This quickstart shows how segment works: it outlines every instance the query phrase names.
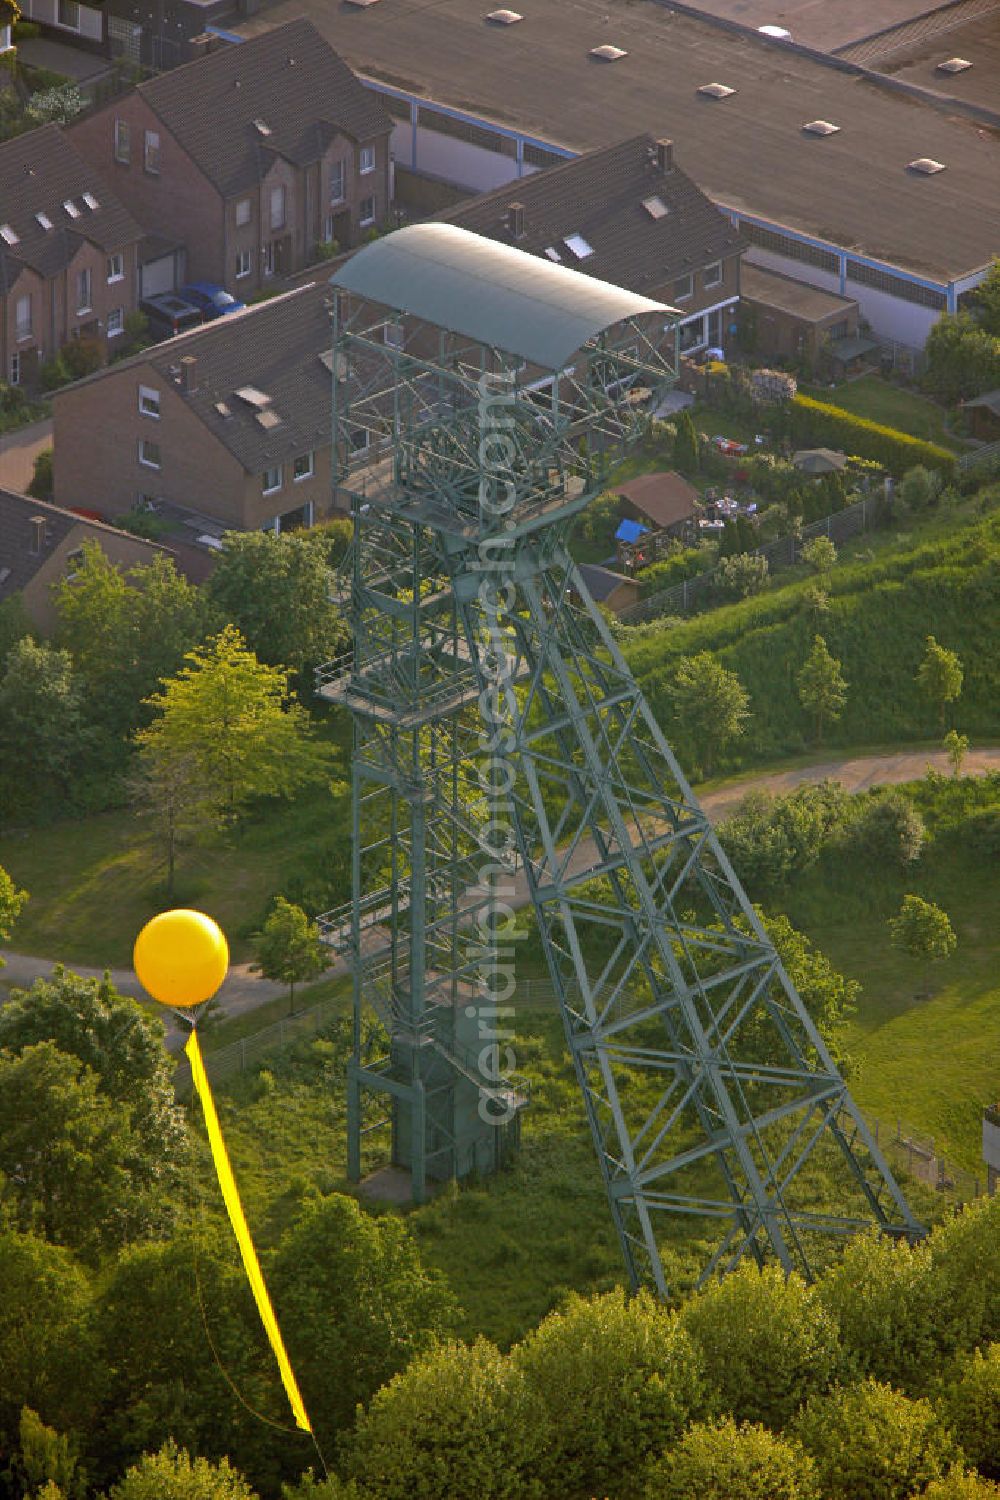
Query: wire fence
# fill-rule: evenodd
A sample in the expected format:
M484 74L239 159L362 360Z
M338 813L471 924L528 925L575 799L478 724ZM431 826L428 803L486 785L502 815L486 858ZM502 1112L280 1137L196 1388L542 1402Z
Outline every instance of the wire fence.
M752 555L765 557L773 571L794 565L800 558L803 543L822 535L839 545L876 525L883 503L879 497L867 496L860 501L804 527L799 536L786 536L755 549ZM707 604L717 602L720 570L716 567L674 586L658 592L619 612L620 623L634 625L669 615L688 614Z
M862 1111L874 1139L893 1169L931 1186L951 1200L963 1204L988 1192L986 1168L980 1177L959 1166L938 1151L933 1137L918 1133L900 1119L890 1124ZM308 1009L283 1018L238 1041L205 1055L205 1068L211 1083L217 1085L256 1069L274 1052L305 1035L316 1035L343 1007L343 1000L331 997ZM555 1006L556 994L549 980L532 976L519 981L515 1003L526 1007ZM187 1096L191 1087L191 1069L185 1058L179 1059L174 1084L179 1096Z

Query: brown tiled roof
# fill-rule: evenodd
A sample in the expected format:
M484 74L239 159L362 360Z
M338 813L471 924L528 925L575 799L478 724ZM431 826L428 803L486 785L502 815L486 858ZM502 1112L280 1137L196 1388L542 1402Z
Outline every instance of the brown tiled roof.
M320 159L338 130L359 141L367 141L392 129L392 120L379 97L364 86L308 20L298 18L246 42L234 44L138 85L139 93L218 190L227 197L260 181L278 156L301 165ZM263 122L268 134L259 131L256 120Z
M699 492L676 471L662 471L643 475L614 487L615 491L649 519L656 527L667 528L690 518L695 514Z
M656 164L656 142L647 132L520 179L435 217L538 255L554 250L564 265L644 295L701 266L738 252L745 241L678 165L663 173ZM508 206L514 202L524 205L524 236L514 240L508 227ZM564 245L565 237L579 233L594 252L580 260ZM643 205L643 200L658 198L667 212L655 219Z
M105 250L117 250L141 239L143 231L89 163L80 156L57 125L49 123L0 144L0 226L9 226L18 239L12 246L0 237L0 291L11 288L26 265L45 277L55 276L66 267L86 240ZM73 218L62 205L71 200L79 214ZM53 227L46 230L36 217L42 211ZM90 208L82 197L87 191L99 206Z

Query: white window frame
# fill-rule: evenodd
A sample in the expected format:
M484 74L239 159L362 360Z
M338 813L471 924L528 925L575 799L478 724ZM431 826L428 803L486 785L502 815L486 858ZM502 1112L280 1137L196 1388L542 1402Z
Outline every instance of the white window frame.
M252 274L252 250L247 249L236 251L236 279L242 279Z
M285 229L287 220L287 197L285 184L274 184L269 191L269 222L271 231ZM281 195L277 200L280 204L280 216L276 217L275 213L276 195Z
M359 153L359 171L360 175L366 175L375 171L376 165L374 146L361 146Z
M329 204L333 205L344 203L346 195L346 162L343 158L330 164Z
M19 351L14 351L11 356L10 371L10 384L17 387L21 382L21 356Z
M70 30L77 33L81 30L80 5L79 0L57 0L56 9L56 23L60 28ZM74 8L76 17L75 22L70 22L63 19L63 12L64 6Z
M122 252L113 252L107 256L107 283L111 284L125 280L124 263L124 257Z
M235 223L237 227L243 227L247 226L251 223L252 213L252 202L250 197L245 197L237 200L235 207Z
M275 494L283 488L283 466L279 464L268 468L262 473L262 495ZM269 476L277 476L276 482L268 484Z
M707 289L716 287L722 284L723 278L723 270L722 261L720 260L703 267L703 285Z
M162 452L160 452L160 445L151 439L140 437L138 444L138 461L141 466L160 471L162 467ZM160 454L158 459L154 461L146 456L146 451L149 446L155 447Z
M23 342L33 337L33 300L31 292L17 298L15 309L16 335L18 342ZM27 322L23 320L21 314L22 307L27 305Z
M76 274L76 312L78 316L93 311L93 279L91 267L87 266L80 269Z
M131 162L131 127L128 121L120 117L115 117L113 149L115 162L129 166Z
M694 296L694 280L693 273L689 272L682 276L675 278L674 287L672 294L672 301L679 302L689 300ZM684 291L677 290L682 281L686 281L687 289Z
M159 420L161 415L161 394L159 390L140 384L138 388L138 409L141 415Z
M144 133L143 150L143 161L144 171L150 175L160 175L160 159L161 141L159 132L146 129Z
M106 325L106 335L109 340L125 333L124 322L124 307L119 307L108 310Z
M376 196L373 194L361 200L359 207L359 222L360 226L365 227L375 224L377 212ZM371 205L371 211L370 215L366 216L365 211L365 206L370 203Z
M311 450L307 453L299 456L293 460L293 482L297 483L314 476L315 472L315 452ZM299 465L304 462L309 465L301 472L297 472Z

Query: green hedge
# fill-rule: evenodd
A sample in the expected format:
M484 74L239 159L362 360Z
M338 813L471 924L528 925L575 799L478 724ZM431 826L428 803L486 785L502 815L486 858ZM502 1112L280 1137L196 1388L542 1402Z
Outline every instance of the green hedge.
M944 448L858 416L838 407L798 393L787 406L788 428L791 436L817 446L834 446L846 452L876 461L898 476L917 464L952 476L956 466L955 455Z

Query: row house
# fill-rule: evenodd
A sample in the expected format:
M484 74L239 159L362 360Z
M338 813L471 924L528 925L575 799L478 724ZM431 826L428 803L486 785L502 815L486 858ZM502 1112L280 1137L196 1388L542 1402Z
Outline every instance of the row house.
M331 334L328 287L312 283L172 338L54 393L54 497L57 504L113 517L137 508L189 520L191 530L213 536L226 529L279 531L308 525L329 515L331 503Z
M275 278L299 271L317 261L319 246L335 241L340 251L358 244L388 219L392 189L389 141L393 123L378 95L366 88L307 20L290 22L243 43L230 45L146 82L70 126L73 143L114 185L116 191L149 232L187 243L187 278L220 283L244 301Z
M139 250L143 231L91 164L79 154L56 124L47 124L0 144L0 354L4 379L12 385L34 385L40 364L73 338L95 338L109 356L124 333L126 315L136 307Z

